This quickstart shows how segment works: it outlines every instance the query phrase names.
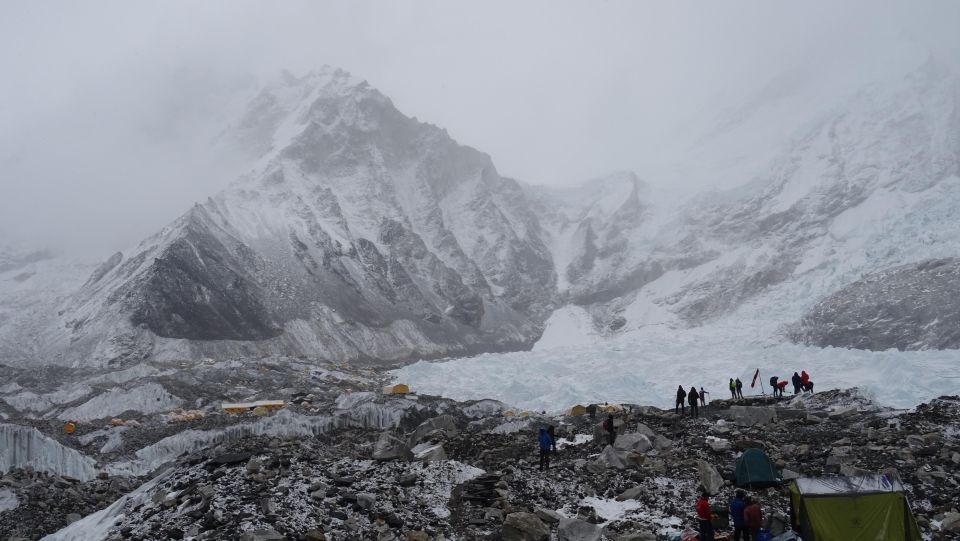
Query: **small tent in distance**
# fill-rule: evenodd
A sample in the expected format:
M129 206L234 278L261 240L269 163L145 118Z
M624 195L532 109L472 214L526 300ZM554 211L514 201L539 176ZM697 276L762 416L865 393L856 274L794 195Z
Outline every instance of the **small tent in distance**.
M737 459L735 471L737 487L754 489L771 487L780 485L781 481L771 460L763 450L755 448L749 448Z
M586 414L587 410L585 406L578 404L573 406L568 410L567 415L572 416L580 416Z
M837 539L852 541L919 541L921 538L916 520L911 510L901 483L884 475L805 479L799 479L790 486L792 527L799 532L805 541L825 541Z
M383 388L383 394L402 395L409 394L410 390L409 386L405 384L400 383L398 384L388 385Z

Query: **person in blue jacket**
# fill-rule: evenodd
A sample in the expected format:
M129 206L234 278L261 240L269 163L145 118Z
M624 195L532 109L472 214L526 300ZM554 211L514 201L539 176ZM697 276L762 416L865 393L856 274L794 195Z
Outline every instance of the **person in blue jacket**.
M548 430L546 427L540 427L538 439L539 447L539 471L549 470L549 465L551 449L555 447L555 443Z
M733 523L734 530L733 541L739 541L742 539L745 541L750 541L750 534L745 524L745 520L744 511L746 507L746 503L745 499L746 495L745 491L741 490L737 490L734 497L729 505L730 517Z

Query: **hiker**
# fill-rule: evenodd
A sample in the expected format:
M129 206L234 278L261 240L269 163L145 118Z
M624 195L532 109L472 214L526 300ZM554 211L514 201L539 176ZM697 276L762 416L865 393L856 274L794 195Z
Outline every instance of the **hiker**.
M703 490L696 504L696 510L699 526L700 541L714 541L714 534L711 519L712 518L709 500L709 491Z
M549 470L549 465L551 448L556 444L551 437L546 427L541 427L539 431L538 441L539 445L539 471Z
M736 386L735 382L733 378L730 378L729 384L729 388L733 399L737 399L736 392Z
M744 511L746 503L744 499L746 495L744 491L738 489L729 506L730 517L733 523L734 530L733 541L740 541L741 537L745 541L750 541L749 533L745 526Z
M705 407L706 405L705 398L707 394L707 393L702 386L701 386L699 394L700 398L700 402L701 406Z
M614 419L612 414L608 414L607 419L603 423L602 428L607 432L608 436L608 444L612 446L615 442L616 434L614 424Z
M753 541L757 541L759 538L759 533L762 526L762 511L758 500L753 497L747 497L747 505L744 510L744 523L749 533L750 537Z
M794 395L800 394L801 390L801 376L795 371L792 377L792 381L794 389Z
M547 428L547 432L551 439L551 452L556 454L557 449L556 444L555 425L549 425Z
M742 382L737 377L735 384L737 398L742 399L743 399L742 388Z
M675 415L677 412L678 407L681 415L685 414L685 409L684 405L687 394L682 385L678 385L677 396L676 394Z
M783 380L778 382L777 387L777 391L779 392L779 396L782 397L784 396L784 392L786 385L787 387L788 382L787 380Z
M777 390L778 376L771 376L769 380L769 383L771 387L773 394L774 397L778 396L777 395Z
M691 417L694 418L698 417L698 408L699 394L695 386L692 386L688 394L691 411Z
M802 370L800 375L801 377L801 387L806 387L810 379L810 377L808 373L804 370Z

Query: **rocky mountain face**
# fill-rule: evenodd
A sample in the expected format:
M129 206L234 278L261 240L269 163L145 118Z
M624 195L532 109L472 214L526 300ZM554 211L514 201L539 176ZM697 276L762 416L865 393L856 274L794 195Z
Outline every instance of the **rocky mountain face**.
M818 303L810 312L803 317L791 336L796 341L812 345L878 350L952 349L960 349L960 307L955 296L960 290L960 259L950 258L900 266L869 275L832 294Z
M619 173L567 190L526 185L499 175L489 156L453 141L444 130L403 115L379 91L339 70L327 68L302 78L287 75L265 87L219 141L245 151L251 161L251 172L133 249L114 255L65 298L60 294L36 302L30 319L12 314L0 323L4 354L10 362L122 364L139 360L284 354L334 359L392 361L528 348L537 340L552 310L567 303L585 306L603 332L633 331L651 323L681 327L745 318L794 324L818 303L870 273L958 253L957 217L960 207L960 120L957 79L930 61L893 84L870 87L812 119L796 137L740 188L668 202L633 173ZM0 261L0 295L33 288L29 260L16 268ZM951 347L952 341L933 331L912 347ZM889 341L865 337L851 342L810 340L882 349ZM905 328L925 318L904 313Z

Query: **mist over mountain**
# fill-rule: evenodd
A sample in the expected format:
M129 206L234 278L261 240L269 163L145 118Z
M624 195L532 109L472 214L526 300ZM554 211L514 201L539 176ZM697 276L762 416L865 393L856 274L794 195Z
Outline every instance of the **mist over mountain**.
M739 186L679 200L631 172L616 173L573 188L541 187L500 176L490 156L457 143L441 128L407 117L370 84L330 66L299 77L285 72L244 103L212 144L230 149L249 172L138 245L111 256L82 280L55 278L66 263L50 261L49 253L8 250L3 260L3 355L16 363L123 364L148 359L282 355L388 362L532 347L555 309L571 304L585 309L598 333L627 333L652 323L683 328L761 312L788 328L801 320L814 329L826 312L813 307L867 274L956 254L960 145L957 80L948 68L930 57L918 60L892 84L870 85L819 108ZM723 155L709 149L711 137L724 150L731 134L751 127L779 106L783 93L769 92L723 120L697 147L692 156ZM909 347L956 347L934 331ZM887 347L884 339L821 342L869 349ZM717 168L720 176L737 170Z

